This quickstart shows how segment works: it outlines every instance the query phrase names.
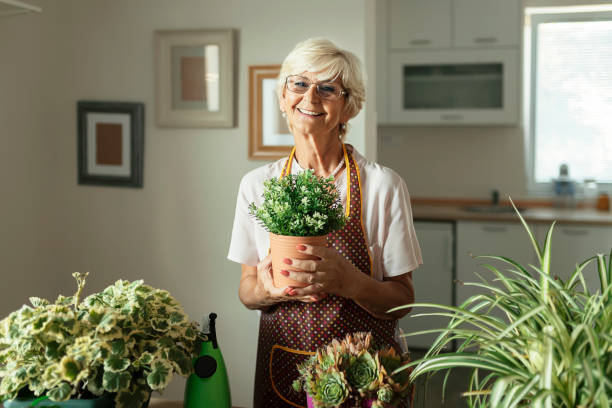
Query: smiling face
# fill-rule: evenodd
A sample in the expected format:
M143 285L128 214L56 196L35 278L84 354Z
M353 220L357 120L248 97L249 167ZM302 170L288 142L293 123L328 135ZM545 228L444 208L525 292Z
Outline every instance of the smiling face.
M346 101L344 95L335 100L322 99L317 92L317 88L314 84L303 94L292 92L285 87L283 90L279 101L281 110L285 112L291 131L295 134L311 135L317 137L338 136L340 123L345 123L351 118L344 111ZM329 80L329 78L318 78L316 73L306 72L298 74L308 79L312 82L316 83ZM333 82L339 83L337 79Z

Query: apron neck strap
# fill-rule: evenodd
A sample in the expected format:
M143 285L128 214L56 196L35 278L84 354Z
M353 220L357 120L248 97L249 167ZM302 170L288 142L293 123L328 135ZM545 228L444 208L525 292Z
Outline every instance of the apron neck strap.
M280 178L285 176L291 174L291 169L293 160L295 156L296 147L294 146L292 149L287 161L285 163L281 172ZM345 167L347 170L347 177L348 175L349 163L348 155L346 147L344 143L342 143L343 155L345 163ZM347 178L348 183L348 177Z

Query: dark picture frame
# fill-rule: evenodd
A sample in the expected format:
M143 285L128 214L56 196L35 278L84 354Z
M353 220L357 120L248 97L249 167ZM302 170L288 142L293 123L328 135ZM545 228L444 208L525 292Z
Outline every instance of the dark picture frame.
M77 101L77 135L78 157L78 184L141 188L143 184L144 142L144 104L128 102L92 101Z

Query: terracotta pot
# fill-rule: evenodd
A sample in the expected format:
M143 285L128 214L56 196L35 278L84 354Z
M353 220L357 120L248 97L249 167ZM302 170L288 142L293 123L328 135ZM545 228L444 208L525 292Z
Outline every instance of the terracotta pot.
M283 259L287 258L306 259L319 259L316 257L302 254L296 249L296 245L305 244L315 246L327 246L327 236L309 236L305 237L276 235L270 232L270 246L272 258L273 278L275 287L284 287L286 286L301 287L308 285L283 276L280 272L282 270L297 270L290 265L284 263Z

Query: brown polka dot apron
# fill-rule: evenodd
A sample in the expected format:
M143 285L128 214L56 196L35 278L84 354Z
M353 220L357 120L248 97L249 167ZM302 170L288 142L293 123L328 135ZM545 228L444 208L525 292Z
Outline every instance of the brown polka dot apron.
M351 300L336 295L329 295L318 302L308 303L297 301L282 302L261 313L258 346L254 402L254 408L306 407L306 394L293 391L292 383L299 375L296 365L314 353L316 349L328 343L335 338L344 338L346 334L361 331L371 331L375 342L380 345L392 345L400 350L394 340L398 320L382 320L374 317ZM347 176L347 223L343 229L330 233L327 238L328 244L348 259L364 273L372 274L372 262L362 221L362 202L359 169L352 156L343 144L343 150ZM284 167L280 177L290 173L291 165L295 151L295 146Z

